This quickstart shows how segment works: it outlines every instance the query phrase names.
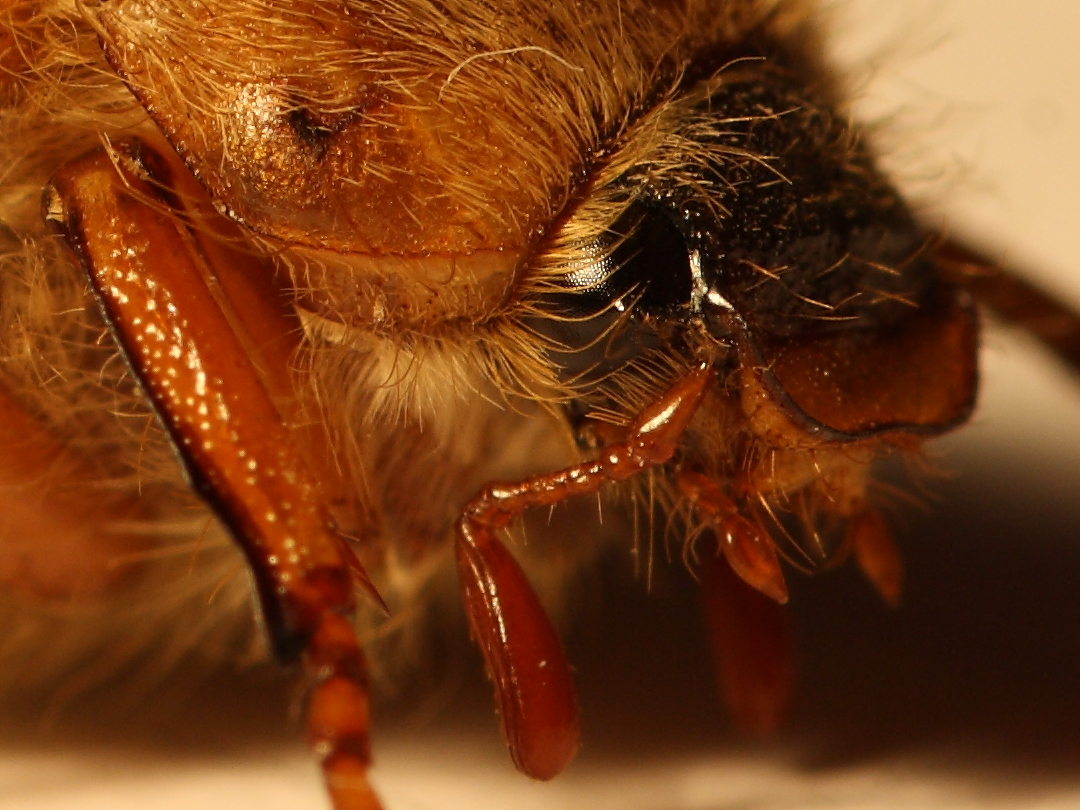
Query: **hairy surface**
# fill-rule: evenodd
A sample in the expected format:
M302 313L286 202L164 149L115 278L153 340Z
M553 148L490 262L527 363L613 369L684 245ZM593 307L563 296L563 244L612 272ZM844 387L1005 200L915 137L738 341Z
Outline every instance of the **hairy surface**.
M862 167L867 153L845 126L805 3L790 0L601 0L563 5L537 2L329 2L110 0L86 6L63 0L0 1L0 242L0 384L56 441L95 470L76 484L86 501L105 491L139 504L138 517L106 529L133 537L136 550L109 565L131 567L131 574L79 604L38 599L6 608L19 628L1 654L18 655L60 626L69 628L40 667L53 672L95 656L117 668L154 650L165 664L196 648L217 658L251 650L252 623L239 557L183 479L168 442L115 349L79 271L40 223L39 193L55 169L86 150L133 132L167 139L210 195L217 212L241 225L294 291L305 330L295 378L307 415L323 425L356 498L347 528L397 619L386 628L362 627L365 638L407 627L448 574L448 543L459 508L488 479L512 480L564 467L580 454L560 406L573 403L621 426L694 360L692 351L661 338L643 345L616 387L590 387L559 372L551 356L561 345L533 328L548 295L629 209L628 183L700 191L702 173L766 165L775 155L750 149L731 125L774 120L784 109L702 110L728 76L761 60L799 79L809 120L830 114L822 135L839 167ZM576 508L565 510L523 552L540 591L557 592L567 573L595 554L602 532ZM744 417L727 395L736 383L727 381L689 434L712 475L729 475ZM862 492L869 451L770 464L788 470L765 494L817 484L823 492ZM649 499L676 500L662 480Z
M732 49L778 5L774 2L595 2L562 6L547 3L427 2L267 3L247 1L190 5L133 0L104 4L96 14L111 63L123 74L193 169L232 215L259 233L293 243L373 254L464 253L484 249L518 249L532 243L566 205L599 154L646 108L659 102L695 63ZM205 49L205 31L210 27L228 49Z

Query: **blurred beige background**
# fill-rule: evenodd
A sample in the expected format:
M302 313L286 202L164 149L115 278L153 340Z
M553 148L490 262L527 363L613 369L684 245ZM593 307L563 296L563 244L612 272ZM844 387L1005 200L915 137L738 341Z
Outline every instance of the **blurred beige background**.
M910 592L904 608L891 614L850 571L795 584L803 689L789 730L765 744L729 732L699 640L692 590L678 572L651 597L625 578L627 566L616 560L594 586L601 594L571 643L586 714L585 748L567 774L549 785L532 785L512 771L498 738L483 684L444 691L442 700L388 710L376 729L377 782L389 810L493 809L748 810L752 808L1080 808L1080 424L1080 386L1022 339L991 330L986 339L985 399L972 427L939 446L940 466L952 474L933 484L936 500L902 518L898 531L908 557ZM839 57L860 67L861 109L870 119L896 114L884 135L900 175L917 198L938 200L934 214L1080 305L1080 9L1069 0L846 0L832 4ZM272 675L255 672L240 681L222 680L130 710L108 702L63 716L50 731L18 715L0 719L0 810L217 809L301 810L326 807L314 766L290 729L284 707L297 696ZM472 684L477 673L467 669L448 680Z

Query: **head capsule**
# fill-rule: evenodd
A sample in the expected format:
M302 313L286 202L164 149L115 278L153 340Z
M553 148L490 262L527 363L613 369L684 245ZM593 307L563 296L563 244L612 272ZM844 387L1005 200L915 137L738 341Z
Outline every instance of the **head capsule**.
M577 259L552 276L535 308L546 315L530 323L553 344L552 356L561 373L589 403L617 400L663 356L680 365L707 358L727 369L726 384L749 411L766 403L779 411L801 443L858 441L874 435L936 434L964 421L970 413L975 393L975 317L967 295L943 280L928 254L928 239L899 195L876 169L869 151L852 128L778 66L752 62L726 71L688 92L688 100L664 122L671 128L605 189L618 213L601 233L581 244ZM796 441L793 437L770 436L769 441Z

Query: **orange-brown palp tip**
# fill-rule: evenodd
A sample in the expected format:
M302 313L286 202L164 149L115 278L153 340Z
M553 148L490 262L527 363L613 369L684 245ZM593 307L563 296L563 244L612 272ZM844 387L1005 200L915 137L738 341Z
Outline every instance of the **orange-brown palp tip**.
M772 540L763 528L740 514L737 506L715 481L702 474L684 469L677 477L677 486L702 516L715 530L720 547L732 569L747 583L778 603L784 604L788 598L788 591Z
M904 576L903 560L888 526L878 509L866 508L849 520L846 534L859 567L887 604L895 608L901 600Z
M471 630L482 651L494 687L506 741L513 761L520 771L533 778L545 781L557 775L570 763L580 744L580 719L569 665L553 625L517 563L500 542L491 535L491 530L466 518L461 519L456 549L464 603Z
M705 559L701 571L705 619L721 689L739 728L762 735L774 730L785 718L792 699L795 684L793 647L786 611L773 599L750 587L735 574L725 559L717 555Z
M788 602L788 589L771 539L765 531L741 515L733 514L722 520L718 527L720 546L731 568L748 584L779 604Z

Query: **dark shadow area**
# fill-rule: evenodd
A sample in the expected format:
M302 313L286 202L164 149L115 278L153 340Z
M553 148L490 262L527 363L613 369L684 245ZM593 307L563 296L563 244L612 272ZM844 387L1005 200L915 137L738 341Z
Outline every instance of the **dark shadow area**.
M1080 573L1080 506L1059 472L1044 469L1035 455L1016 459L1008 474L980 468L981 456L964 447L945 456L954 476L929 483L936 500L924 508L898 508L892 521L906 558L908 589L902 608L889 610L851 566L814 579L789 574L799 648L800 690L791 721L776 738L760 741L733 732L715 689L698 610L696 585L679 563L659 566L650 591L632 576L628 554L614 552L584 583L569 653L575 667L585 722L583 750L567 778L593 773L633 772L690 759L742 755L771 758L803 774L829 773L921 750L943 752L922 766L1026 798L1080 778ZM49 701L41 696L6 707L0 733L0 755L44 751L111 751L149 761L195 763L300 751L303 745L297 715L302 699L289 675L270 667L230 673L177 672L152 695L134 702L121 691L101 690L65 709L43 727ZM460 627L440 647L466 649L432 665L435 695L410 693L379 710L376 719L376 755L380 737L452 740L459 735L509 768L478 659Z
M1080 780L1080 540L1080 502L1055 470L1045 469L1038 458L1017 458L1008 473L978 468L982 458L962 448L944 456L954 475L927 483L933 498L922 508L896 508L892 521L907 565L907 593L898 611L887 608L851 564L816 578L789 574L799 656L799 692L790 722L775 738L759 740L735 734L715 693L692 581L681 572L669 573L649 597L637 585L612 593L603 608L603 629L578 634L573 645L586 714L587 745L581 761L607 768L678 759L690 753L729 752L772 755L810 773L852 767L915 750L951 751L933 766L994 785Z
M210 672L199 666L188 666L173 673L148 692L134 692L123 682L91 691L59 706L48 692L15 695L5 700L0 735L0 749L24 754L33 750L107 750L148 759L205 760L214 757L248 756L295 744L296 724L290 718L290 707L299 705L300 696L290 676L274 667Z

